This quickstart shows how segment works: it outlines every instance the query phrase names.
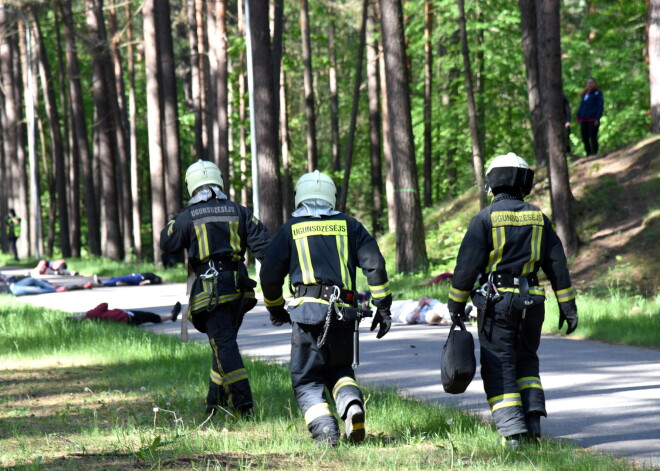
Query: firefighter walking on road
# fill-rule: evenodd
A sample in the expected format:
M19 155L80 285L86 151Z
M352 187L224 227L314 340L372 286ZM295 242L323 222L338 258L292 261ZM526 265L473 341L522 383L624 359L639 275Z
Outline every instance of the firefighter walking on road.
M266 305L275 326L292 321L291 372L292 384L297 402L303 412L307 426L315 441L335 447L339 440L339 426L327 400L326 390L332 394L338 414L345 423L345 437L352 442L359 442L365 439L365 407L362 393L356 381L353 367L353 323L345 320L342 311L357 306L357 294L355 285L356 269L361 268L367 279L376 311L371 327L372 332L378 326L377 338L381 338L389 331L391 323L390 309L392 298L384 260L376 242L360 222L335 210L336 188L331 177L316 171L302 176L295 186L295 209L292 219L284 225L274 237L261 266L260 277ZM287 274L294 289L294 298L285 310L282 286Z
M461 244L449 294L448 307L453 316L461 316L469 295L478 310L478 327L481 355L481 373L487 398L495 424L501 436L503 445L515 448L525 439L538 440L541 435L540 416L546 416L545 399L539 372L539 360L537 355L545 313L544 304L544 289L540 286L537 273L541 268L552 285L558 301L560 316L559 329L566 322L568 335L577 328L578 314L563 247L549 220L537 207L524 202L523 198L531 191L534 175L525 160L512 153L494 158L486 173L486 186L495 196L491 205L485 208L473 218ZM472 290L478 281L478 289Z
M207 334L212 350L212 366L206 403L208 414L216 413L218 408L223 408L236 416L249 417L252 411L253 400L247 374L237 345L237 334L245 314L256 305L254 289L256 282L250 279L243 261L248 247L257 259L262 259L270 240L270 236L262 223L246 208L229 200L222 191L224 187L220 170L211 162L199 160L189 167L186 173L186 183L191 198L188 206L172 219L161 233L160 246L163 251L169 253L178 253L185 248L188 252L189 268L193 282L190 288L189 317L196 329Z

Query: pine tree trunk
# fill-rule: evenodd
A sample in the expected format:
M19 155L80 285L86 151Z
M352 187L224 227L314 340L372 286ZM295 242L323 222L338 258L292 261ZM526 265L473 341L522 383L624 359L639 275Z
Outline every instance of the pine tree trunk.
M92 162L93 158L90 152L83 99L83 92L80 77L81 77L76 45L74 27L71 9L71 0L63 0L60 4L64 25L67 62L67 71L69 79L69 92L71 99L71 108L72 130L75 149L79 157L78 165L82 168L84 195L84 206L87 222L87 235L89 252L93 255L101 256L100 231L100 220L97 203Z
M239 129L239 144L240 166L241 190L241 203L247 207L252 207L252 200L251 183L248 179L248 168L249 166L247 154L247 137L246 124L247 120L246 99L247 86L246 67L246 58L242 49L239 53L238 70L238 81L239 121L238 125ZM238 17L237 32L240 37L245 37L245 17L244 0L238 0Z
M216 140L215 149L218 156L218 164L224 178L225 193L229 195L230 189L230 164L229 141L229 124L228 113L229 109L228 88L228 65L226 37L227 33L226 26L227 4L226 0L219 0L215 5L215 32L214 39L210 43L215 61L215 77L213 81L215 85L216 110L213 114L215 124L213 134Z
M359 109L360 90L362 81L362 72L366 39L366 28L368 9L368 0L363 0L362 9L362 18L360 32L358 51L358 56L356 62L355 80L352 101L352 109L345 153L343 179L340 192L338 205L339 211L346 211L346 207L350 176L352 165L354 139L357 122L357 117Z
M159 59L155 12L155 4L157 0L145 0L143 8L144 51L145 57L146 89L147 119L149 147L149 154L151 193L150 197L151 201L152 239L154 263L161 260L161 252L159 243L160 233L166 223L166 212L164 168L165 155L163 147L162 124L162 117L159 96Z
M328 36L328 57L329 65L328 74L330 98L330 103L331 145L331 167L334 172L338 172L341 168L340 155L339 118L339 103L337 83L337 65L335 47L335 30L334 11L330 10L329 13Z
M280 97L279 101L280 105L280 117L279 121L282 158L282 199L283 221L287 221L293 209L294 200L292 190L293 186L291 172L291 165L289 151L289 143L288 120L287 110L286 87L286 76L283 66L280 69Z
M540 77L541 81L541 100L543 104L543 113L547 117L546 128L549 156L549 167L552 213L558 235L562 242L567 256L571 257L577 253L578 241L572 208L574 199L571 191L565 149L562 74L560 35L560 19L559 0L537 0L537 15Z
M38 56L41 82L44 100L44 106L48 120L50 137L50 147L54 169L55 189L55 197L59 219L60 240L60 249L63 257L67 258L72 256L70 241L68 208L67 201L67 187L69 183L66 173L63 141L60 128L60 119L53 86L53 79L45 45L42 37L40 25L34 11L29 9L33 28L33 33ZM54 212L56 208L52 207L50 211Z
M407 56L404 41L403 16L400 0L380 0L383 44L387 82L387 93L390 130L389 140L393 155L397 156L394 163L397 226L396 237L396 268L398 272L413 272L427 269L428 263L426 252L424 231L419 194L417 173L414 150L409 87L406 77Z
M433 57L431 39L433 24L433 14L431 10L431 0L425 0L424 5L425 20L424 27L424 54L425 58L424 67L424 204L426 208L432 206L432 189L433 173L432 150L432 75Z
M169 0L156 0L156 22L158 50L158 57L162 96L162 142L164 155L165 175L165 209L167 217L178 212L182 207L182 187L179 139L178 111L177 107L178 97L176 85L175 62L169 4Z
M138 159L137 134L137 110L136 106L135 71L135 60L134 41L131 4L126 4L125 8L126 14L127 49L128 75L128 108L129 130L130 154L131 194L132 199L131 204L131 214L133 222L133 243L138 259L142 260L143 249L141 237L141 228L142 220L140 204L139 167Z
M464 75L467 99L470 131L472 140L472 146L473 166L478 195L481 209L486 206L486 193L484 187L483 144L480 137L480 124L478 121L478 113L475 100L471 66L468 43L465 15L464 0L457 0L459 11L459 26L461 41L461 45L464 67Z
M94 105L97 115L94 127L95 136L98 140L98 153L101 170L103 190L102 195L102 206L105 213L103 229L107 241L103 248L103 255L113 260L122 260L124 256L119 219L119 214L116 169L118 165L117 153L120 143L116 140L121 130L116 128L120 124L115 120L116 94L113 89L114 83L111 79L114 74L111 67L103 16L103 0L86 0L86 17L91 49L93 76L93 87L92 92Z
M193 160L202 159L208 159L205 154L206 150L203 141L203 121L202 108L200 63L198 49L198 34L196 10L195 8L196 0L187 0L188 33L189 41L191 76L191 94L192 108L195 119L195 134L194 138L195 146L195 155Z
M302 57L304 69L303 76L305 99L305 107L307 122L307 153L308 171L311 172L318 168L318 156L316 138L315 102L313 84L313 76L311 58L311 48L309 22L308 0L300 0L300 22L302 42Z
M258 166L259 196L259 218L264 224L270 233L274 234L282 224L282 206L280 196L279 160L278 155L278 120L274 113L273 83L272 70L273 72L268 17L268 0L246 0L246 7L249 12L250 32L251 48L253 67L253 76L254 108L249 111L254 114L257 154L252 158L257 158Z
M519 0L521 18L522 46L526 69L528 102L530 111L532 132L537 166L547 166L548 156L544 116L542 108L540 84L539 79L538 49L537 40L536 11L535 0Z
M370 5L367 19L366 30L367 66L366 65L369 117L370 152L371 158L371 175L372 205L371 212L372 232L375 236L383 231L382 223L383 201L383 188L380 127L381 123L379 106L378 43L375 39L374 34L376 25L374 16L373 5Z

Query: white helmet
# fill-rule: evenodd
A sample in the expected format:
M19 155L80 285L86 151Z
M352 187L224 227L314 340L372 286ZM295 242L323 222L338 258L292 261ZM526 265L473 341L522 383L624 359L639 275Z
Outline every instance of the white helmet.
M188 167L185 178L188 191L191 197L195 191L202 186L212 184L217 185L222 189L224 189L222 174L218 167L212 162L199 159L199 160Z
M316 170L316 171L302 175L297 182L294 190L295 206L297 208L301 202L311 199L321 199L331 204L333 208L335 207L337 190L333 180L327 175Z
M487 191L492 191L502 187L512 188L521 191L524 196L530 193L533 183L534 173L524 159L514 153L510 152L508 154L495 157L489 166L486 172L485 187Z

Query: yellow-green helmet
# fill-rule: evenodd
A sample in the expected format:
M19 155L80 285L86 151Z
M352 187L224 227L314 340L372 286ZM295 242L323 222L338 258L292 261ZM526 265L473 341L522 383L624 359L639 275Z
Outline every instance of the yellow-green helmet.
M224 190L222 175L221 171L213 162L205 161L200 159L188 167L185 178L188 191L191 197L195 193L193 192L202 186L211 184L219 186L220 188Z
M295 207L297 208L301 202L311 199L320 199L330 203L333 208L335 207L337 190L333 180L327 175L316 170L316 171L302 175L295 185L294 193Z

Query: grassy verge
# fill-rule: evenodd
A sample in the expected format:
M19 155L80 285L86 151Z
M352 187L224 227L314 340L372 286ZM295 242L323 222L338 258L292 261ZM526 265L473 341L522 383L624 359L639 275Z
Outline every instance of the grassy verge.
M539 447L528 445L513 453L496 446L496 433L490 425L457 411L402 398L391 391L367 389L368 437L364 444L327 449L313 446L291 391L287 368L254 360L247 363L257 407L255 420L247 422L221 418L206 422L202 403L208 379L209 353L207 345L179 343L175 338L160 336L128 326L88 322L74 323L67 321L64 313L32 307L0 296L0 375L3 384L0 393L0 466L18 469L179 469L382 470L466 469L471 470L634 470L628 462L574 448L569 444L545 439Z

